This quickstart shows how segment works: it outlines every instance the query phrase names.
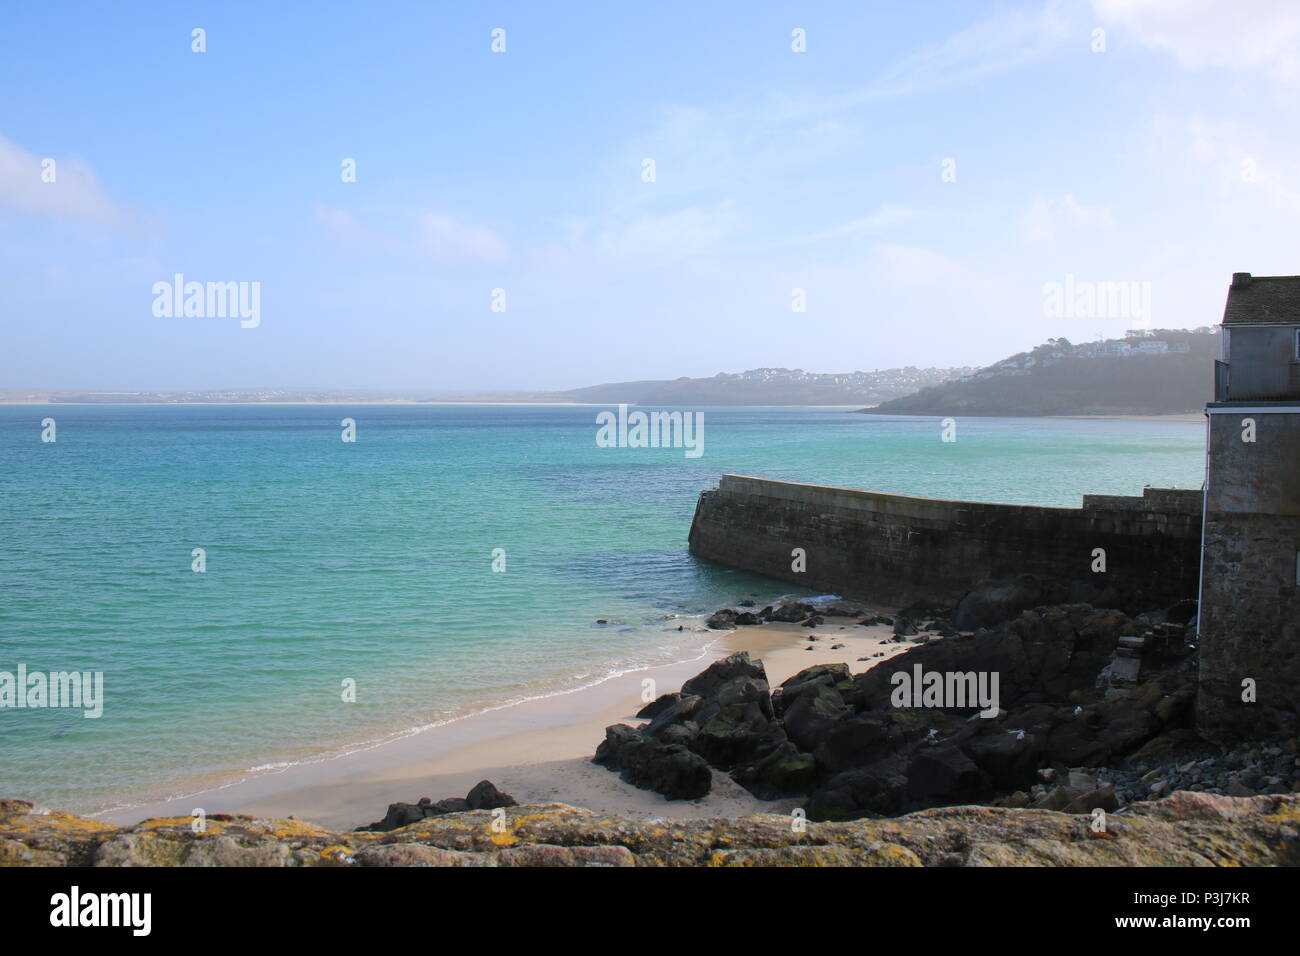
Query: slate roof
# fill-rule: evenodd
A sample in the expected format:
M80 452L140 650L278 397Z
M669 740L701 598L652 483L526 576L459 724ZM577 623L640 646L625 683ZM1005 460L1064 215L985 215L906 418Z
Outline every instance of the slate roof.
M1300 323L1300 276L1252 276L1248 273L1235 273L1230 287L1223 317L1223 325L1261 323Z

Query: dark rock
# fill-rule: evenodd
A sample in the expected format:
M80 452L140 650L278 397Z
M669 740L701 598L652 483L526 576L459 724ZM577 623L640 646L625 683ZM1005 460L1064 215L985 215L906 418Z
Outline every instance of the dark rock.
M868 609L862 606L846 602L833 602L822 607L820 613L828 617L858 617L868 613Z
M991 627L1017 616L1024 610L1043 604L1043 586L1039 578L1033 575L1023 574L1010 579L981 581L960 600L953 614L953 623L957 630L967 631L982 627Z
M662 728L656 735L654 739L663 744L672 744L684 746L689 748L699 732L698 724L690 720L686 720L679 723L674 723Z
M742 651L714 662L704 671L684 683L681 690L682 695L710 696L722 685L738 677L749 677L766 681L766 674L761 661L751 661L747 652Z
M898 616L914 621L929 619L937 619L941 620L951 618L954 610L952 606L933 601L919 600L899 611Z
M907 789L910 799L922 805L971 802L987 797L992 791L988 778L972 760L955 747L941 747L917 750L907 767Z
M711 787L712 773L706 761L682 745L666 744L645 738L640 730L624 725L612 725L606 729L606 739L597 749L592 761L622 773L621 777L629 783L640 788L654 790L669 799L698 799L708 794Z
M783 698L785 733L803 751L812 752L838 722L845 720L852 715L851 709L846 706L840 694L829 683L813 681L796 688L796 692L788 699Z
M887 758L871 766L838 774L810 795L804 807L809 819L819 821L856 819L871 815L889 815L901 812L907 803L906 780L898 758Z
M699 731L690 748L718 769L727 770L738 764L752 762L764 758L786 741L786 735L780 724L772 718L770 697L762 700L735 700L722 704L714 704L708 707L711 712L706 715L703 707L699 723Z
M663 730L669 726L691 720L699 709L703 702L703 698L689 694L678 694L677 699L658 713L643 730L647 737L658 738Z
M962 749L975 765L986 774L996 789L1013 791L1030 788L1036 779L1042 748L1037 737L1028 733L1021 738L998 727L992 727L989 733L974 737L965 742Z
M788 623L797 623L804 620L816 611L814 606L803 602L781 601L768 615L769 620Z
M488 780L482 780L471 789L466 798L469 809L476 810L494 809L502 807L517 806L517 801L511 796L501 791Z
M473 809L470 805L467 799L459 798L448 798L437 801L431 805L431 809L438 815L459 812L463 812Z
M646 705L636 713L635 717L646 719L652 719L674 704L678 703L682 697L680 693L674 692L661 695Z
M386 832L417 823L427 818L476 809L491 809L516 805L514 798L500 791L487 780L478 783L466 798L447 798L434 802L429 797L420 798L417 804L399 803L390 804L384 819L359 828L357 831Z
M390 803L384 819L357 829L361 831L386 832L416 823L424 819L426 815L424 807L407 803Z
M812 665L789 678L773 694L774 711L778 717L783 715L784 708L794 701L800 692L813 684L822 684L852 690L852 675L847 665L842 663Z
M852 716L834 723L814 749L818 764L833 773L861 767L874 763L900 748L905 743L906 733L900 726L882 716L875 715Z
M774 800L790 796L807 794L815 785L819 776L817 763L811 755L799 752L792 743L786 742L761 759L738 767L733 772L733 778L760 799Z
M716 611L706 619L705 625L711 629L734 629L737 612L731 609L725 608Z

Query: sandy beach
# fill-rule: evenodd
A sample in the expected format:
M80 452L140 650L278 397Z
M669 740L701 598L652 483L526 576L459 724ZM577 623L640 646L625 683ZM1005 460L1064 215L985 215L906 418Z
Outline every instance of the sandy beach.
M716 770L711 794L697 801L668 801L654 792L635 789L590 759L610 723L636 723L635 713L643 706L644 680L654 680L653 694L673 692L712 661L742 649L762 660L773 688L806 667L821 663L846 663L855 674L913 646L894 642L891 627L857 625L852 618L828 618L826 624L811 630L798 625L773 623L713 633L718 637L698 659L628 673L591 687L476 714L462 720L337 758L253 775L218 788L153 804L137 805L98 815L108 822L127 824L151 817L188 815L197 807L209 813L236 812L265 817L292 817L334 828L351 828L383 818L388 803L464 796L477 781L487 778L522 803L560 802L641 819L731 816L765 810L788 811L786 804L760 801Z

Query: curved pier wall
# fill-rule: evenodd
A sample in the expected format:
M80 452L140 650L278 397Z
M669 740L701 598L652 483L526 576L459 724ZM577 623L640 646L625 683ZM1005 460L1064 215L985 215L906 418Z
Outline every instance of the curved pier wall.
M718 488L701 493L689 537L690 552L701 558L822 591L887 604L902 605L918 599L957 600L978 580L1025 573L1066 580L1098 580L1092 569L1095 548L1105 549L1106 576L1169 602L1197 596L1203 497L1199 490L1146 489L1141 497L1086 495L1081 508L1057 508L942 500L724 474ZM805 550L806 570L792 571L796 547Z

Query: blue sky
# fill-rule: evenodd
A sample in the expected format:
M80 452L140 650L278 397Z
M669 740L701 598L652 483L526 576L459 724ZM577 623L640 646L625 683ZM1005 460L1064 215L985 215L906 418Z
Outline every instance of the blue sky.
M1300 273L1299 5L1282 0L1070 0L924 3L498 3L10 5L0 23L0 388L202 389L279 386L450 391L549 388L779 366L831 372L914 365L984 364L1047 339L1119 335L1132 326L1185 327L1217 323L1231 272ZM154 316L152 286L179 273L188 280L260 282L261 322ZM1060 319L1044 315L1044 284L1073 275L1078 281L1150 283L1152 315ZM343 159L356 159L357 182L341 181ZM191 51L193 28L206 30L206 53ZM492 53L492 29L505 29L506 53ZM491 311L492 289L506 290L506 312ZM806 30L806 53L791 51L793 29ZM792 290L805 289L807 312L792 312ZM41 181L44 158L56 160L56 182ZM655 182L642 181L644 159L655 160Z

